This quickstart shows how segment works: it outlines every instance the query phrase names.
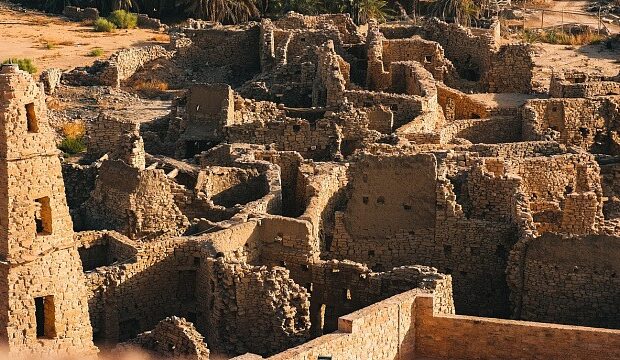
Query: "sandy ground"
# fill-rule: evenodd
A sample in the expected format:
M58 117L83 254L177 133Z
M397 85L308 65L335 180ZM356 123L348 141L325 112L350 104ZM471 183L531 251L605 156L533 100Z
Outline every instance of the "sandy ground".
M94 48L102 48L104 52L101 57L105 58L121 48L159 43L168 41L167 35L156 31L144 29L118 30L113 33L98 33L93 31L91 26L86 26L78 22L69 21L61 17L33 11L24 12L17 9L12 5L0 2L0 62L10 57L32 58L39 71L52 67L65 69L92 64L95 59L86 55Z
M553 10L557 12L545 12L543 21L542 23L544 27L573 23L587 24L595 28L598 28L598 17L593 13L588 13L584 10L591 1L576 0L578 1L569 0L571 1L553 1L550 5L544 8L546 10ZM527 16L526 27L529 28L539 28L541 25L541 11L533 11ZM620 33L620 26L603 22L601 22L601 25L607 28L610 33ZM590 15L572 14L565 13L562 15L561 11L570 12L580 12L589 14ZM526 9L530 8L526 4Z
M593 45L573 46L545 44L534 44L535 52L533 59L535 64L534 75L534 79L535 87L539 89L548 89L551 75L554 71L578 70L593 73L599 73L609 76L619 75L620 71L620 49L609 50L602 44Z

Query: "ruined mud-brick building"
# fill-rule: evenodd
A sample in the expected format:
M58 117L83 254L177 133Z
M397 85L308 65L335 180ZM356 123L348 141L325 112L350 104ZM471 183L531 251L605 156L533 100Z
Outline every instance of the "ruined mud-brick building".
M499 23L493 20L484 28L466 28L432 19L420 22L370 23L364 32L345 15L304 16L292 13L280 19L232 27L198 21L174 35L168 47L127 49L88 68L62 73L61 86L120 85L169 72L180 74L175 84L184 89L167 116L145 123L104 113L87 126L87 153L78 161L59 161L45 117L43 88L12 66L1 67L2 112L5 195L2 295L7 307L0 320L2 338L13 352L93 353L96 348L115 351L137 348L160 357L262 359L513 359L584 358L615 359L620 357L620 156L618 77L579 73L554 74L547 94L532 94L533 61L529 44L502 44Z

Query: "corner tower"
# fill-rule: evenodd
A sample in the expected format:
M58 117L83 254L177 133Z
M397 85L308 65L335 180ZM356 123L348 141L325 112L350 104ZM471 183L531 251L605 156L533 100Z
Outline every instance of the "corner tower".
M89 321L86 284L78 252L73 240L72 222L66 202L64 185L58 151L55 147L52 130L47 119L47 112L42 89L29 74L19 70L16 65L5 65L0 67L0 340L11 354L79 354L85 356L97 353L92 341L92 329Z

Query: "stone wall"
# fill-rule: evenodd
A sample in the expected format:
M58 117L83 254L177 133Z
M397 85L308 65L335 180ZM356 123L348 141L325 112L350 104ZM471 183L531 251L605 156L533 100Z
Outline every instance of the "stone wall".
M548 233L529 242L524 260L523 287L520 294L522 301L520 310L520 318L525 320L610 328L620 328L620 311L616 305L620 284L617 276L620 270L616 261L620 247L618 237L597 235L577 236L562 236Z
M153 45L119 50L108 59L102 61L98 60L94 62L92 66L77 68L62 74L63 83L79 86L110 86L119 87L122 81L128 79L148 62L162 58L171 58L174 53L167 50L163 47L158 45Z
M287 269L281 268L256 267L242 263L236 264L219 260L207 259L205 272L197 276L197 297L203 309L209 309L209 318L204 329L213 349L234 353L253 352L263 354L271 354L304 342L308 339L310 326L309 311L309 295L306 289L296 284L289 278Z
M558 72L552 73L549 91L550 96L556 98L584 98L597 96L614 95L620 95L620 82L616 81L612 78L608 78L594 74L581 73L577 72L570 73Z
M99 11L95 8L88 8L82 9L78 7L74 6L65 6L63 11L63 15L73 20L79 21L90 20L97 20L99 17Z
M121 119L107 114L101 113L95 121L88 124L85 137L88 153L94 157L99 157L105 154L117 151L125 141L124 135L128 134L133 135L139 135L140 124L129 119Z
M564 144L578 146L593 152L616 153L618 149L617 122L620 116L618 101L614 96L609 98L530 100L525 104L522 111L523 125L523 135L525 140L533 140L552 139Z
M205 66L209 68L218 67L225 67L243 77L250 77L260 70L260 29L258 24L253 23L241 26L231 26L225 27L218 25L203 29L193 29L187 28L183 30L184 36L192 42L190 46L179 49L177 60L192 68L200 68Z
M167 178L163 170L155 169L141 170L117 160L110 160L103 163L100 169L95 188L88 201L83 204L80 210L82 221L82 226L87 229L103 229L116 230L135 239L152 237L164 234L181 234L189 224L188 220L181 212L174 202L171 186L171 180Z
M490 58L490 67L486 75L485 81L488 85L488 92L501 93L522 93L529 94L532 90L532 83L534 63L532 58L533 48L528 44L511 44L509 45L503 45L497 52L493 52Z
M462 92L444 85L437 84L437 91L438 103L442 108L447 121L466 119L486 118L490 115L486 104L472 99Z
M306 158L310 158L320 160L330 159L339 152L340 144L340 134L336 126L333 121L325 119L314 121L310 121L299 119L287 119L283 121L264 123L256 122L239 125L231 125L226 128L226 138L228 143L237 143L275 144L275 149L282 151L296 151Z
M517 239L515 226L510 219L479 216L470 218L466 217L456 199L452 185L442 172L443 164L432 154L362 157L352 168L350 175L353 180L347 194L349 199L344 212L336 212L334 239L328 254L333 257L361 262L376 270L409 264L422 264L435 267L441 272L453 275L455 307L460 313L481 314L499 316L508 314L508 290L504 274L506 267L506 255ZM471 186L489 190L483 183L473 182ZM363 218L348 218L355 213L364 214ZM497 198L493 202L507 202L507 197ZM411 184L408 191L403 190L403 183ZM372 176L372 172L380 170L381 176ZM397 164L410 164L404 168ZM401 215L405 220L397 221ZM395 182L390 188L390 182Z
M620 332L590 328L484 318L441 313L436 307L438 295L421 294L419 290L411 290L340 318L338 331L315 339L305 344L273 356L269 360L282 360L286 359L303 360L315 359L322 356L348 360L369 357L379 360L391 360L397 358L449 358L472 359L523 358L541 359L558 358L579 359L592 355L592 345L598 350L597 356L603 359L612 359L619 356L617 345L620 341ZM463 341L472 345L463 347ZM240 360L247 357L236 357Z
M51 357L63 354L86 358L95 357L97 350L93 345L91 328L86 307L87 291L77 250L73 243L72 224L65 196L58 150L54 148L54 133L48 122L43 86L35 82L31 75L18 69L17 65L2 65L0 69L0 128L0 181L3 190L0 196L1 223L0 230L0 288L0 340L11 358L38 356Z
M521 141L522 137L521 133L522 123L520 119L512 117L495 117L487 119L481 119L459 120L452 122L440 130L440 143L448 143L458 138L467 140L473 143L483 143L487 144L508 143Z
M173 358L174 359L178 358L190 360L209 360L209 351L203 337L195 328L192 323L182 318L172 316L160 321L155 328L151 331L140 334L137 338L118 346L122 349L130 350L134 347L142 348L157 357Z
M594 348L601 359L612 359L619 356L618 345L620 332L608 330L519 321L515 321L433 313L432 307L433 301L430 296L416 298L415 342L416 356L423 358L454 358L469 359L476 358L487 359L510 358L545 359L555 358L572 359L580 359L591 356Z

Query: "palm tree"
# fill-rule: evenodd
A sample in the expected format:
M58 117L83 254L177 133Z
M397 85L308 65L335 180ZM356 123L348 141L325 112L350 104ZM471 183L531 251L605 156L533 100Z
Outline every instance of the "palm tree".
M472 20L478 18L480 13L480 7L472 0L435 0L430 10L431 15L443 19L441 20L452 19L455 23L467 26L471 25Z
M389 18L390 14L386 0L355 0L353 6L354 10L354 14L356 14L357 22L361 24L367 23L370 19L374 19L380 22L385 22Z
M183 7L187 15L202 19L224 23L238 23L247 21L252 18L259 16L260 14L254 0L178 0L177 5Z

